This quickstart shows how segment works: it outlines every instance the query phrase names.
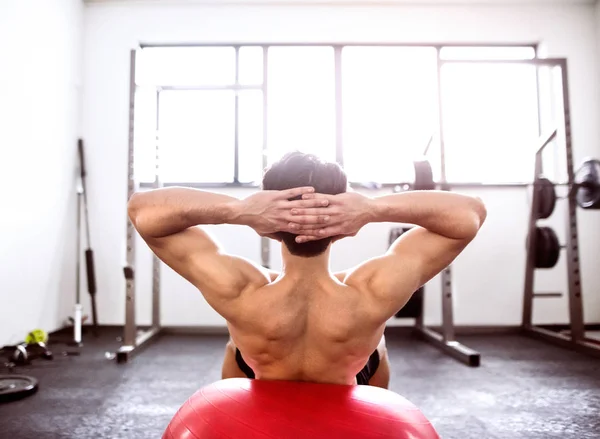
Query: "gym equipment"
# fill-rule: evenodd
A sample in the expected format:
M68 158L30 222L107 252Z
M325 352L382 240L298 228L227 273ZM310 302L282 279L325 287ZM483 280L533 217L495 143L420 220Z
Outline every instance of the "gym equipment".
M401 439L439 439L435 429L415 405L396 393L378 387L323 384L300 382L252 380L245 378L235 378L216 382L203 388L190 397L177 412L163 434L162 439L180 439L192 437L201 439L234 438L290 438Z
M538 268L547 268L545 269L553 268L557 263L559 259L561 246L555 231L549 227L536 227L535 267Z
M36 329L28 333L25 339L25 343L29 344L38 343L47 343L48 341L48 334L44 331L40 329Z
M566 158L568 194L565 198L567 205L565 209L566 243L561 245L552 229L538 227L537 221L542 219L542 210L540 205L543 201L541 194L549 191L536 190L543 175L543 165L542 154L544 150L557 135L558 129L553 130L549 135L541 138L535 155L534 178L534 184L528 228L524 291L524 302L521 329L527 335L567 348L600 357L600 346L585 338L585 326L583 318L583 306L577 224L577 207L596 208L598 196L598 162L594 160L586 160L575 175L574 171L568 87L567 63L565 59L546 59L535 61L542 65L560 67L562 83L562 107L564 114L564 126L559 127L564 131L564 150ZM536 292L534 288L535 268L548 268L555 265L561 248L566 250L568 287L569 319L569 334L555 332L533 324L533 299L558 297L555 293ZM541 185L548 186L543 181Z
M81 304L80 289L81 221L81 208L83 204L84 211L86 235L86 248L85 252L86 268L88 292L91 300L92 314L92 326L94 335L98 337L98 324L96 298L96 294L97 290L96 285L94 263L94 254L91 247L88 206L86 185L85 181L86 177L86 171L84 155L84 147L82 139L78 139L79 173L79 179L77 187L78 198L77 207L77 240L76 277L76 301L75 301L73 322L74 330L74 337L73 344L80 345L82 341L82 314L83 308Z
M412 190L434 190L436 187L435 183L433 179L433 174L431 165L429 161L425 160L418 160L413 162L415 175L415 180L412 186Z
M545 219L550 217L554 210L556 203L556 195L554 185L549 179L542 177L537 180L536 190L539 191L540 200L539 207L539 219Z
M125 319L123 343L116 353L117 363L124 363L155 339L161 333L160 316L160 261L153 253L152 304L152 323L150 329L138 331L135 313L135 255L136 231L129 219L126 218L126 265L123 270L126 283L125 306ZM137 87L135 80L136 50L131 50L130 55L129 135L128 148L128 184L127 188L128 200L136 191L138 185L134 175L135 163L134 142L135 98ZM154 188L162 187L160 180L159 160L158 119L158 104L157 106L155 156L155 177ZM157 103L160 95L160 90L156 90Z
M31 364L32 361L38 358L42 358L46 360L53 360L53 353L47 349L45 343L41 342L39 343L31 343L33 344L22 343L14 345L3 346L0 350L0 357L3 357L4 364L8 369L9 371L13 371L16 366L21 366Z
M576 201L579 206L584 209L600 209L600 161L593 159L589 159L584 161L575 174L575 181L571 184L566 184L570 191L576 191ZM565 184L557 183L553 183L549 179L539 176L534 182L535 190L539 193L538 218L545 219L551 216L554 210L557 198L555 190L555 186L564 186Z
M0 403L15 401L24 398L33 394L38 390L38 381L34 377L22 375L15 375L11 374L9 375L0 375Z
M455 340L455 333L452 313L448 311L452 309L452 288L450 275L447 275L446 282L450 282L450 285L443 283L442 288L442 303L447 302L442 313L442 324L439 332L425 326L423 319L424 300L425 286L420 287L411 297L404 307L399 310L395 315L396 318L416 318L413 330L414 335L428 342L471 367L480 367L481 357L480 353L463 345ZM411 227L391 228L389 239L390 245L405 232L410 231Z
M596 159L589 159L584 161L576 173L574 182L577 187L576 199L579 206L584 209L600 209L600 161Z

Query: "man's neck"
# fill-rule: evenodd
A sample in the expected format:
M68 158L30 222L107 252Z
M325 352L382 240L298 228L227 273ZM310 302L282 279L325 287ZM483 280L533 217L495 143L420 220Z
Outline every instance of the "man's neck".
M329 256L330 251L329 247L326 251L319 255L314 257L303 257L292 255L282 243L282 273L288 275L298 274L304 276L310 275L311 277L329 274Z

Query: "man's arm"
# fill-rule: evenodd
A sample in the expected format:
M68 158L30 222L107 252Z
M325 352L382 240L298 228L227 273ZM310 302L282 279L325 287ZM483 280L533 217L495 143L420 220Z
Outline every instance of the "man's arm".
M313 188L301 188L278 192L272 191L261 191L243 200L239 200L230 196L187 188L177 187L154 190L134 194L128 204L129 217L134 226L153 251L159 258L200 290L210 305L226 318L234 314L233 301L248 290L269 283L268 273L245 259L225 254L208 233L196 226L210 224L237 224L251 226L262 235L288 229L289 216L282 213L299 204L311 202L299 200L289 203L289 198L310 192Z
M315 230L313 226L297 226L307 228L306 235L298 237L300 241L329 236L352 234L368 222L392 222L414 224L414 228L397 239L383 256L371 259L350 271L346 278L348 284L357 283L370 291L377 302L383 318L387 319L405 304L414 292L451 263L475 237L486 218L485 206L480 199L453 193L438 191L415 191L370 199L354 192L337 196L308 195L310 197L327 197L330 205L325 209L299 209L295 212L301 214L311 213L316 214L322 210L330 212L330 226Z

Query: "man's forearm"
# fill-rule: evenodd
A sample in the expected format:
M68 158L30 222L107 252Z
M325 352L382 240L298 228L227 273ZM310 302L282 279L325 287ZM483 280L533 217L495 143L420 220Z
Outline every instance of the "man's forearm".
M197 225L206 224L222 224L232 221L234 213L232 208L238 200L236 198L225 195L188 188L173 187L141 192L134 194L128 204L128 214L136 229L142 234L156 238L167 236Z
M400 222L418 225L440 235L455 239L462 239L469 238L475 235L485 220L486 210L480 199L468 196L442 191L415 191L379 197L374 199L372 203L371 222Z

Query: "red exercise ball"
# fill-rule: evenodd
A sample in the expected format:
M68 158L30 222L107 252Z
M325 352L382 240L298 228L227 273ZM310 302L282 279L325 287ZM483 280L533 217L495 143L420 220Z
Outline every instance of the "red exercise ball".
M267 381L236 378L219 381L199 390L176 413L163 435L163 439L281 439L293 438L304 439L440 439L434 428L417 407L403 397L390 391L370 386L356 386L280 381Z

